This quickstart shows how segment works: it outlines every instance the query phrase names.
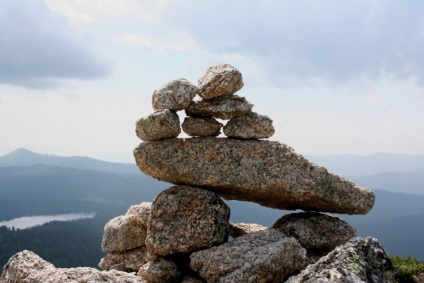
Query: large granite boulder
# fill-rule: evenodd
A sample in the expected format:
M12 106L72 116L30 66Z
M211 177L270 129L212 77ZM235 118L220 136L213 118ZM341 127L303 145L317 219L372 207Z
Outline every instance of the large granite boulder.
M105 226L104 233L101 245L104 252L121 252L143 246L146 238L148 219L150 212L151 203L143 203L139 205L130 207L125 215L118 216L109 221Z
M209 99L220 96L225 95L231 95L242 88L243 86L242 74L234 67L228 64L220 64L215 66L209 67L204 74L200 77L198 81L199 91L199 95L204 99Z
M229 207L225 204L219 196L212 192L197 188L186 186L175 186L160 193L153 202L149 221L147 238L145 243L149 251L155 254L163 257L169 255L181 253L187 253L217 245L224 243L228 238L228 230L230 211Z
M249 103L244 97L240 97L236 95L232 95L230 96L220 96L212 99L195 101L191 102L185 111L188 116L205 117L212 117L225 120L231 119L235 117L241 116L252 110L253 104Z
M191 136L197 136L201 137L210 136L218 136L220 133L223 125L213 118L209 117L186 117L182 125L182 128L185 133Z
M300 271L306 263L306 250L300 245L296 239L289 237L274 229L270 228L265 230L249 234L242 235L233 241L216 247L192 253L190 257L191 261L190 265L192 269L198 272L208 282L280 282L285 278Z
M113 269L121 271L130 272L137 272L144 264L148 262L147 259L147 248L144 246L137 248L120 252L113 252L109 253L104 257L101 260L98 265L101 269L106 270L113 270Z
M157 179L176 184L204 187L219 194L228 199L255 202L268 207L282 209L296 209L351 214L365 214L373 207L375 197L372 191L358 187L353 183L339 176L329 173L325 168L315 165L296 153L288 146L278 142L263 140L240 140L224 138L206 138L172 139L142 143L134 151L136 162L141 171Z
M178 137L181 131L179 116L173 111L165 109L153 113L146 117L140 118L136 123L136 134L141 140L146 141L151 141Z
M248 112L248 113L242 116L237 117L233 118L223 127L224 133L227 137L245 139L262 139L271 137L275 132L272 121L269 117L252 112Z
M348 241L356 234L356 229L354 228L343 220L337 217L315 212L303 212L301 213L295 213L286 215L277 220L275 224L272 227L280 231L288 236L292 236L298 240L300 244L308 250L313 249L331 249Z
M53 265L32 252L25 250L11 257L4 268L0 278L0 282L5 283L30 283L53 282L101 282L124 283L144 283L137 275L125 272L113 270L109 271L100 271L96 269L87 267L69 268L57 268Z
M162 86L158 89L154 91L152 98L152 105L154 110L163 110L167 109L171 110L176 111L182 110L188 107L188 106L195 96L198 90L198 88L185 79L178 79L170 82Z
M383 248L376 239L368 237L369 238L357 238L337 248L314 264L307 267L299 274L289 279L287 283L348 283L366 283L370 282L377 283L390 283L395 282L393 268L391 261L389 257Z

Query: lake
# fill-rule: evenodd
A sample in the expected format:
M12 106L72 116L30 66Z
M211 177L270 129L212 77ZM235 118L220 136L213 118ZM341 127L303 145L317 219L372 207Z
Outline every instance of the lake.
M10 228L14 227L16 229L25 229L41 225L53 221L68 221L80 219L84 219L93 218L95 215L95 213L71 213L67 214L51 215L47 215L29 216L16 218L11 220L5 221L0 222L0 226L6 226Z

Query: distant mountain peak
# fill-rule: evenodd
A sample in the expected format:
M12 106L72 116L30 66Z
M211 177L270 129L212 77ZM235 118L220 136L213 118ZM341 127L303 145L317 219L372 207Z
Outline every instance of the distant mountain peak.
M0 167L24 167L38 165L52 166L57 167L68 168L85 169L108 172L115 173L134 174L136 173L141 173L135 164L116 163L98 160L90 157L73 156L69 157L58 156L53 154L40 154L29 150L25 148L19 148L9 153L0 157Z

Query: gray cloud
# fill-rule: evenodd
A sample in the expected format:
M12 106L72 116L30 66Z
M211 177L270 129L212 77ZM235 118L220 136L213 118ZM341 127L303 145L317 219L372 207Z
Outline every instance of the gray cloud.
M191 32L199 43L213 52L224 53L237 53L249 56L262 65L263 69L269 71L268 77L281 82L285 79L302 81L312 78L322 78L334 82L343 82L360 77L376 78L382 74L402 78L416 77L420 82L424 83L424 19L421 14L424 9L424 1L398 1L394 0L376 1L308 1L302 0L296 1L287 0L283 1L229 1L224 4L211 1L200 4L191 3L190 9L179 11L172 9L173 20Z
M15 85L32 88L37 87L51 87L57 85L61 79L94 79L106 76L110 71L110 67L100 59L96 57L90 49L87 41L72 28L63 16L50 11L42 1L26 0L19 1L11 0L1 0L0 8L0 83Z

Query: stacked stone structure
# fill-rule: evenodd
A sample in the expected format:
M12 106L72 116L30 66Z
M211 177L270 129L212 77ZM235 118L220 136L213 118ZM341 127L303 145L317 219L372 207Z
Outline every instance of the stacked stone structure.
M134 151L135 161L143 173L175 185L163 191L151 202L131 207L125 215L114 218L105 226L102 248L107 254L98 265L107 272L136 272L135 282L356 282L394 282L390 259L376 240L371 238L350 240L357 231L344 220L326 213L355 214L367 214L374 205L374 195L372 191L357 186L344 178L330 173L324 168L310 162L287 145L266 139L274 134L272 120L266 116L253 112L253 105L238 93L244 85L241 73L231 65L222 64L208 68L196 86L184 79L174 80L154 91L152 101L153 113L136 121L136 134L143 141ZM285 215L269 228L262 225L230 222L230 209L221 198L254 202L271 208L304 211ZM3 273L3 277L19 276L19 272L13 269ZM186 117L182 124L176 111L185 111ZM191 138L177 138L183 130Z

